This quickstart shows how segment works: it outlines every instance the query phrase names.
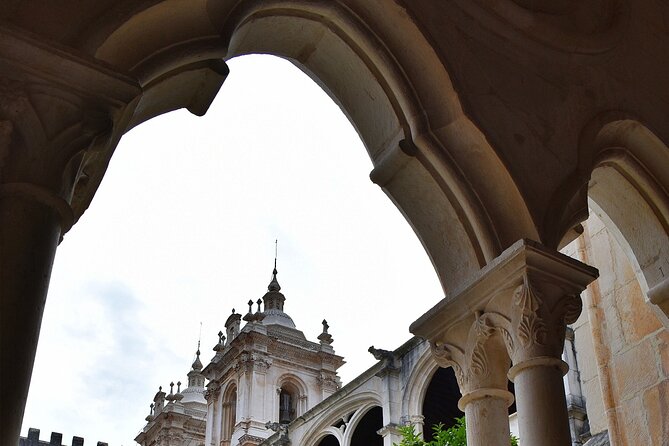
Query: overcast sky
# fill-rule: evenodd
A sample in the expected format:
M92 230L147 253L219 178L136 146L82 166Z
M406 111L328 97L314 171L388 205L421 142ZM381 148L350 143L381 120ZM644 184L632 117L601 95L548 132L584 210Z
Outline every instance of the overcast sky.
M25 437L28 427L41 428L43 440L53 431L62 432L64 444L70 444L72 435L84 436L87 446L103 440L112 446L133 445L159 384L166 388L171 380L184 382L195 352L202 322L202 359L206 365L221 329L232 308L244 314L248 299L258 300L266 291L274 261L274 239L278 239L278 278L286 297L285 310L310 340L317 340L323 317L328 320L336 351L348 362L339 371L344 384L375 363L368 346L393 350L409 338L408 325L443 297L434 269L413 231L382 190L368 179L372 165L360 139L341 111L315 83L287 61L267 56L248 56L229 61L231 73L205 118L179 110L141 125L123 138L91 206L65 238L56 255L22 432Z

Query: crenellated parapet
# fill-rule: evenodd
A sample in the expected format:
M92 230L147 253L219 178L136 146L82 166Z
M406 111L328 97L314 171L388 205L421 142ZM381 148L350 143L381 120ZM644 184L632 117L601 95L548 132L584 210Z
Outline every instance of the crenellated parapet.
M49 441L40 439L40 429L33 428L29 428L27 437L19 437L18 446L67 446L62 443L62 433L52 432ZM73 435L72 439L71 446L84 446L84 438ZM99 441L95 444L98 446L109 446L106 442Z

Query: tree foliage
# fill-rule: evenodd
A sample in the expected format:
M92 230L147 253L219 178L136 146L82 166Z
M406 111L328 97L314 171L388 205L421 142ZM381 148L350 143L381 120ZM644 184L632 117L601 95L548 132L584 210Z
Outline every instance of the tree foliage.
M450 428L444 429L442 423L432 426L433 438L430 442L423 441L422 435L415 433L415 425L410 425L402 426L398 428L402 436L402 441L398 444L395 443L394 446L466 446L466 428L465 417L456 418L456 424ZM510 437L510 446L518 446L518 439L512 435Z

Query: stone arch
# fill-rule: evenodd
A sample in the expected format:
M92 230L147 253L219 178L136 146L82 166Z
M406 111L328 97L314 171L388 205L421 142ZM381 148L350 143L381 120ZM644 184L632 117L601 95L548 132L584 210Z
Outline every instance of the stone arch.
M324 411L319 417L319 419L312 423L312 428L307 432L303 438L303 443L309 445L316 444L318 438L321 438L324 432L337 433L336 435L342 445L348 445L348 438L346 433L350 431L356 419L360 419L360 413L364 414L368 410L372 407L377 406L381 406L381 400L377 392L365 391L363 392L350 394L346 397L332 404L328 411ZM334 426L343 426L343 429ZM345 419L345 423L341 422Z
M497 153L464 112L445 67L424 34L397 3L388 1L362 7L323 0L307 2L285 0L257 1L247 0L239 2L226 1L180 2L152 1L130 15L125 10L109 15L109 22L100 16L95 34L85 35L83 47L95 57L128 70L139 78L144 90L129 125L135 125L158 114L182 107L203 115L227 72L220 61L248 53L272 54L290 60L318 83L343 110L362 138L374 166L371 177L387 193L412 226L429 255L445 289L471 275L520 238L539 239L538 231L519 189ZM175 32L162 32L167 25Z
M412 423L416 423L418 428L421 428L422 424L418 422L422 413L422 406L429 383L434 373L439 367L429 349L427 341L423 341L423 348L407 382L402 400L402 413L408 417L408 421ZM411 419L415 416L415 420Z
M327 428L322 434L322 436L318 437L315 441L314 446L338 446L342 445L342 441L341 434L339 430L335 428Z
M599 116L585 131L582 138L582 163L589 163L591 173L588 188L589 206L602 220L626 254L633 266L642 289L650 303L655 304L656 312L665 325L669 326L669 230L669 172L666 168L669 163L669 148L649 129L637 120L618 114Z
M452 368L444 369L440 368L431 352L425 340L423 350L413 369L408 381L404 392L402 405L403 409L402 413L407 416L407 421L415 425L417 430L426 434L426 439L429 439L430 427L437 422L425 414L425 404L429 388L434 385L434 378L437 373L450 375L449 377L455 385L454 389L458 390L454 375ZM452 406L449 410L459 413L459 409L457 407L459 396L452 401ZM440 385L444 380L440 380ZM441 402L446 405L446 401ZM446 421L440 419L441 422Z
M344 437L345 444L352 446L379 446L383 445L383 438L375 432L383 427L383 410L381 406L376 404L369 404L360 408L354 413L349 422L349 426L346 431Z

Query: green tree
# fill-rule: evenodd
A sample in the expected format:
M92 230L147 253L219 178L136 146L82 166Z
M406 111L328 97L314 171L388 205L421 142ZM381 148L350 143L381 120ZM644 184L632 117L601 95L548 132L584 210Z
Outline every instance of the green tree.
M428 442L424 441L421 435L416 433L413 425L402 426L398 428L402 436L402 441L398 444L395 443L394 446L466 446L466 428L465 417L456 418L456 424L450 428L444 429L442 423L432 426L433 436L432 441ZM510 446L518 446L518 439L512 435L510 437Z

